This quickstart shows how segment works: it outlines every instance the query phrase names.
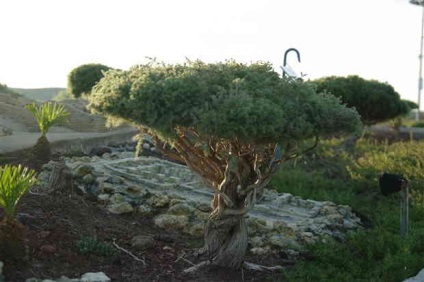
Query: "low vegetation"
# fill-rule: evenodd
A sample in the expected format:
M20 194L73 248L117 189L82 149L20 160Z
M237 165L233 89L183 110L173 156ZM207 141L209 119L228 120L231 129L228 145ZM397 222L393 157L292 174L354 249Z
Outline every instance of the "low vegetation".
M17 204L21 198L36 181L35 171L29 169L21 166L15 166L5 165L4 167L0 167L0 208L2 208L5 214L4 218L0 218L0 259L19 259L25 255L25 247L22 238L23 230L24 228L15 217Z
M424 142L401 142L390 144L381 144L361 138L353 152L347 153L343 148L343 142L339 139L323 141L315 152L308 154L293 162L284 164L282 168L272 180L271 185L281 192L287 192L307 198L318 200L327 200L342 204L350 205L363 221L365 229L349 235L344 242L328 241L310 246L311 260L300 260L294 268L287 272L288 281L401 281L408 277L415 276L424 266L424 179ZM399 195L395 194L385 197L381 195L378 185L379 174L384 171L402 175L411 181L410 231L404 240L400 234L400 219Z

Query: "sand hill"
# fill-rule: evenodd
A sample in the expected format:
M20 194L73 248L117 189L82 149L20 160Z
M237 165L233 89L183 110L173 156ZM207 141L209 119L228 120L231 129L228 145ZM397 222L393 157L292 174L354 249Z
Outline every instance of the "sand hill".
M21 95L0 93L0 135L4 135L4 132L38 132L38 126L33 116L26 110L24 106L35 101L31 99ZM87 101L80 99L76 100L67 100L59 102L63 104L70 113L69 124L65 124L51 128L50 132L54 133L77 132L104 132L109 130L105 125L105 119L100 116L90 114L86 109Z

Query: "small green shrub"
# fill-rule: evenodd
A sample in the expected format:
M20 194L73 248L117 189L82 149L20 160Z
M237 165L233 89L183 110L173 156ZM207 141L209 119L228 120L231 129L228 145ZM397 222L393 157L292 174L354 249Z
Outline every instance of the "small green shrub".
M36 105L35 103L26 105L25 108L33 115L37 122L40 130L42 134L42 137L46 135L51 126L59 124L68 120L69 113L63 105L56 103L50 102L46 102L40 105Z
M78 251L82 254L92 254L106 257L113 256L117 254L117 250L109 243L99 241L97 238L89 237L84 237L78 241L77 244Z
M414 123L411 125L411 127L424 128L424 121L418 121Z
M7 218L9 219L13 219L15 215L16 210L16 206L21 198L36 181L36 172L20 165L16 166L5 165L4 167L0 167L0 206L3 207Z
M424 142L402 142L390 144L383 144L360 138L353 152L344 152L342 140L324 140L313 154L309 154L292 163L284 164L271 181L272 187L282 192L287 192L307 198L318 200L329 200L339 204L346 204L352 207L354 212L370 221L365 230L350 233L343 243L329 240L308 246L312 259L299 261L294 267L286 271L287 281L402 281L408 277L415 276L424 264L424 215ZM379 174L384 171L401 174L411 181L410 229L406 238L400 237L399 206L399 195L395 194L385 197L381 195L378 185Z

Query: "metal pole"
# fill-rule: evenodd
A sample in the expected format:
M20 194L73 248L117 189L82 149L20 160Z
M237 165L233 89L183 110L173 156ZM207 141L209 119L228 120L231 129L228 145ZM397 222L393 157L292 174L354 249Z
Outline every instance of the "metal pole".
M424 5L422 4L421 3L422 9L422 18L421 37L420 47L419 64L419 73L418 92L418 108L416 114L416 121L419 121L420 119L420 113L421 95L421 91L423 87L422 70L423 50L424 30Z
M401 186L403 186L401 191L400 192L401 196L400 203L401 212L400 221L400 230L402 238L405 238L408 232L409 228L409 184L410 183L406 182Z

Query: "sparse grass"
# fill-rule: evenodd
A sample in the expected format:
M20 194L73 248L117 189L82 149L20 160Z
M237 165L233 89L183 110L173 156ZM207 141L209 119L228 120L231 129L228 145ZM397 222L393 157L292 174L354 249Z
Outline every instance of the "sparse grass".
M113 256L117 254L117 250L109 243L104 242L100 241L96 238L92 237L83 237L77 242L77 246L78 250L81 254L92 254L100 256L108 257L109 256Z
M333 241L309 246L314 259L306 261L299 261L295 267L287 272L288 281L401 281L418 273L424 266L424 142L402 142L382 145L368 140L359 140L354 151L349 153L344 151L341 140L334 139L323 142L315 152L293 162L284 164L271 183L272 187L281 192L287 192L307 198L318 200L328 200L340 204L350 205L354 211L370 220L371 228L349 234L343 243ZM385 197L380 194L378 183L378 174L384 171L403 175L411 181L410 231L405 239L401 238L399 229L400 223L399 195L395 194Z

